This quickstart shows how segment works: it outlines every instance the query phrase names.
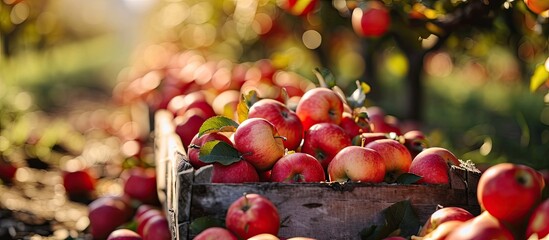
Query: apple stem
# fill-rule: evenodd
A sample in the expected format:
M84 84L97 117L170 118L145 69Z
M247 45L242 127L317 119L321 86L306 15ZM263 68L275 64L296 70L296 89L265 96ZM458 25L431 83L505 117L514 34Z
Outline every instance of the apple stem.
M287 138L283 136L274 136L274 138L280 138L284 140L285 141L287 141Z
M244 205L242 209L243 212L245 212L250 208L249 203L249 201L247 197L247 193L244 193Z
M239 157L242 161L244 158L244 156L249 155L253 154L251 153L253 152L245 152L247 153L242 153Z
M365 143L366 139L363 135L360 135L361 141L361 147L365 147Z

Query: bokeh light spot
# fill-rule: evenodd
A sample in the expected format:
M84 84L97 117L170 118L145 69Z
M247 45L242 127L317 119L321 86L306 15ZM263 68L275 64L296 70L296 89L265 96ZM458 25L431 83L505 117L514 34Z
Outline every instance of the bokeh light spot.
M313 30L308 30L303 33L302 38L303 43L306 47L310 49L314 49L318 48L321 44L322 42L322 38L321 34L317 31Z

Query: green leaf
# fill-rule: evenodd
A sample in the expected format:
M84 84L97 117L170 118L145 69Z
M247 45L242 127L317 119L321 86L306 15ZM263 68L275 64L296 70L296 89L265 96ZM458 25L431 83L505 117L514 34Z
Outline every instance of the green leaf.
M332 72L329 69L325 68L318 67L314 69L314 72L317 78L320 85L320 87L332 88L332 87L336 86L336 79Z
M531 77L530 82L530 91L533 92L535 91L547 81L549 80L549 72L545 66L545 65L542 64L537 66L534 73Z
M212 163L216 162L220 163L224 165L229 165L235 162L240 161L240 154L234 147L227 143L223 141L215 140L206 142L200 149L199 158L202 162L208 163Z
M412 173L404 173L400 175L399 176L396 180L395 183L400 184L411 184L415 183L421 179L423 177L414 174Z
M223 221L219 219L212 216L204 216L196 219L191 222L189 226L191 234L196 235L205 230L212 227L224 227L224 225Z
M208 118L201 126L199 130L199 136L201 136L208 133L215 132L234 132L238 126L239 124L237 123L233 120L229 118L222 116L213 116L215 117Z
M379 219L375 223L364 228L360 233L361 239L364 240L376 240L385 238L396 233L401 236L405 237L409 237L417 233L421 225L420 221L415 213L409 200L405 200L393 204L379 213Z

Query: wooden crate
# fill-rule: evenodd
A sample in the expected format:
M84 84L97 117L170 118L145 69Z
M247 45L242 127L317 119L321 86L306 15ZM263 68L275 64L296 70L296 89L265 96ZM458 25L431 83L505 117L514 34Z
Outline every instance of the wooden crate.
M170 114L158 111L155 118L155 142L159 189L166 209L169 214L170 224L173 234L173 239L190 239L194 237L189 230L190 223L197 218L208 216L223 218L229 205L245 193L257 193L266 196L277 206L282 222L279 234L282 237L304 236L319 239L359 239L360 231L374 222L379 212L397 202L409 200L417 216L422 223L440 206L457 206L465 208L475 214L480 211L476 197L476 188L480 174L457 167L453 167L450 172L451 183L447 185L392 184L344 183L300 183L296 184L274 183L220 184L210 183L211 167L205 167L195 171L188 163L179 138L172 130Z

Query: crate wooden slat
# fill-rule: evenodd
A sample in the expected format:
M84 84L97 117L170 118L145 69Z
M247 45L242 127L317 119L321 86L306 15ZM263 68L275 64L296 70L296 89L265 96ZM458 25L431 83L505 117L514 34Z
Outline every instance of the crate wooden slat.
M229 205L245 193L257 193L268 197L278 208L282 221L279 236L284 237L304 236L320 239L358 239L361 230L376 221L377 214L383 209L401 200L408 200L422 223L440 206L460 206L478 214L479 208L476 198L476 185L480 174L453 166L450 172L451 183L447 185L413 185L350 183L307 183L293 184L271 183L221 184L210 183L211 167L205 167L195 171L186 161L186 157L182 147L176 146L181 144L178 136L169 132L157 135L158 141L157 149L164 157L157 156L157 164L162 164L165 174L163 179L166 193L165 208L172 214L170 226L174 233L174 239L190 239L194 237L188 227L192 221L203 216L213 216L223 218ZM157 117L169 119L169 114L157 113ZM155 122L159 124L170 124L165 119Z

